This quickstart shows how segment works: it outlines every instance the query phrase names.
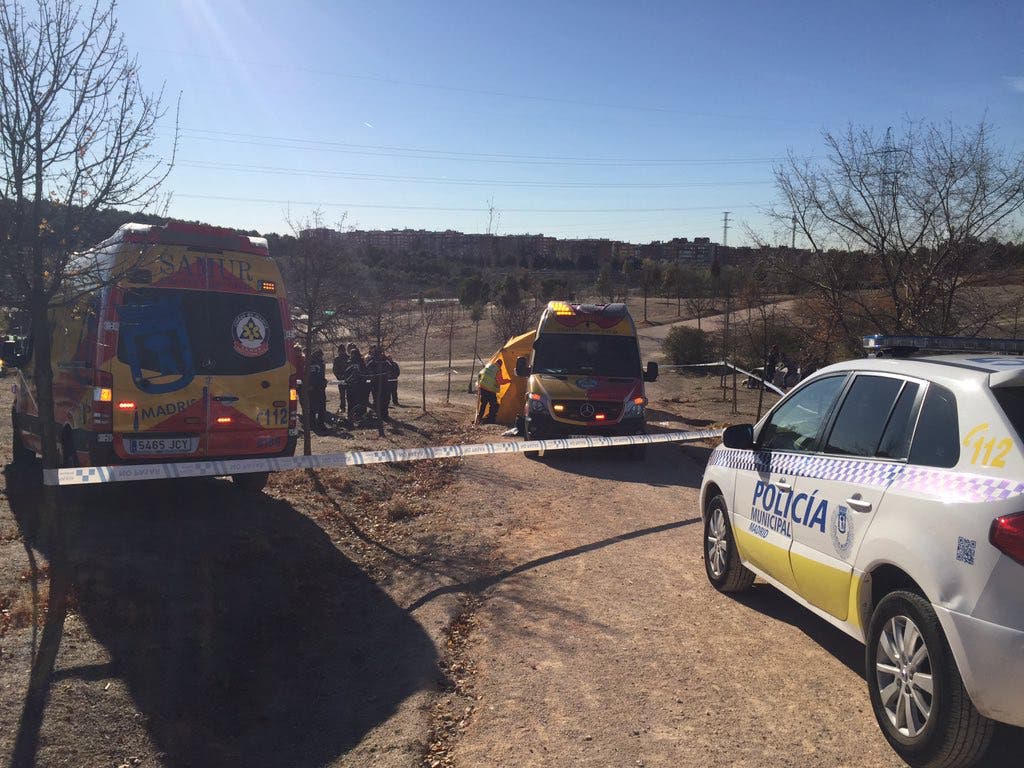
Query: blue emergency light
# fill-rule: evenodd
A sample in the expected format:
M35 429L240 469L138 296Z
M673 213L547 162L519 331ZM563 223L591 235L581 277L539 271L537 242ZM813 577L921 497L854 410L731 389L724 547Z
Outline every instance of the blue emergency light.
M933 336L884 335L863 336L863 346L869 357L888 356L906 356L916 352L924 351L954 353L961 352L975 352L1024 355L1024 339L1003 339Z

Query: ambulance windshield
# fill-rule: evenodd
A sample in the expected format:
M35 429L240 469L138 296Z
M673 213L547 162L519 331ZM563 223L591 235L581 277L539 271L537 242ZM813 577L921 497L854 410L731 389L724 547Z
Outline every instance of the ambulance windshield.
M586 334L555 334L542 334L534 344L533 371L538 374L569 375L583 374L616 378L638 378L641 374L641 366L637 341L633 336Z

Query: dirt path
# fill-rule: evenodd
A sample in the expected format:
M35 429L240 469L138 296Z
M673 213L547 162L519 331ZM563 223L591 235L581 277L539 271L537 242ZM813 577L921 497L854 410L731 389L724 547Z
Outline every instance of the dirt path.
M624 463L604 453L535 462L513 456L496 468L494 460L467 460L456 501L457 505L490 505L496 484L505 487L510 523L502 547L514 564L485 592L470 650L477 666L475 714L453 751L455 765L536 766L581 765L609 766L900 765L875 726L860 671L863 648L770 588L761 585L741 602L719 595L706 582L700 557L701 532L695 494L708 450L694 447L656 446L645 464Z

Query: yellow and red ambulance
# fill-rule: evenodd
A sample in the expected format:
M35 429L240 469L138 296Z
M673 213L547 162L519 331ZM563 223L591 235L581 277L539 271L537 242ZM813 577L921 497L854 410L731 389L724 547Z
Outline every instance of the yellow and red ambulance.
M296 441L297 371L292 349L294 334L282 279L264 238L244 236L228 229L173 222L162 226L126 224L87 255L94 269L79 271L94 285L51 311L55 411L64 466L187 461L293 455ZM15 456L42 451L30 351L20 370L13 416ZM234 480L249 487L263 487L266 475L239 475Z
M645 409L647 404L644 383L656 381L659 366L653 361L642 372L639 346L635 324L625 304L590 305L551 301L542 313L530 358L520 357L516 362L516 375L529 377L524 412L526 439L597 435L636 435L645 433Z

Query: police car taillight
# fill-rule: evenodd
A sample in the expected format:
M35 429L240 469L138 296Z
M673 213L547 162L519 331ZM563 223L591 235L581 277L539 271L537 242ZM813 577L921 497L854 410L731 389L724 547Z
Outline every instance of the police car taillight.
M1000 517L994 520L990 530L990 542L999 550L1024 566L1024 512Z

